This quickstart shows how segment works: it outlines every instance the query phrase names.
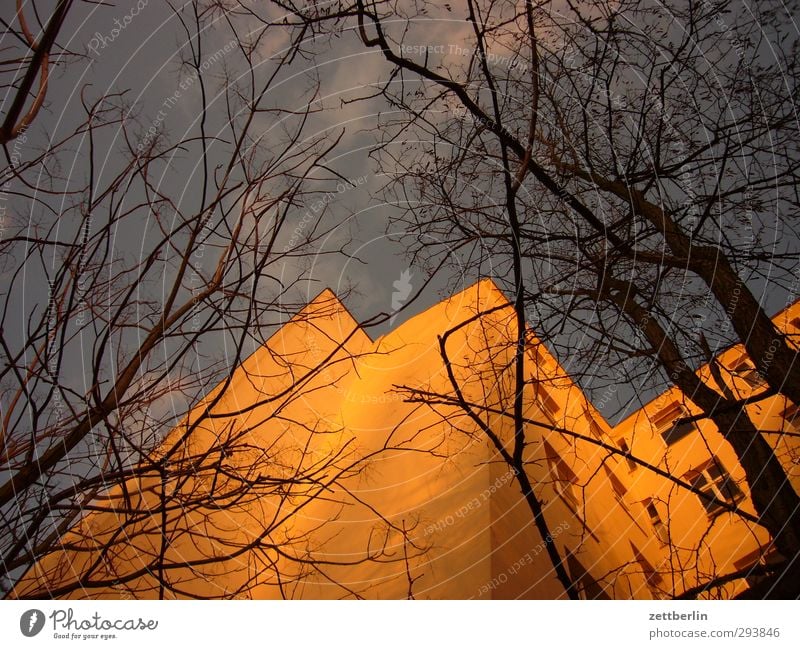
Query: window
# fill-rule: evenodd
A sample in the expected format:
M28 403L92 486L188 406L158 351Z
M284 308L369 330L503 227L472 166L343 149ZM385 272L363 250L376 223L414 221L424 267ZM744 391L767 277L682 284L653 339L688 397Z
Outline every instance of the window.
M529 358L533 366L538 367L542 367L547 365L547 360L541 349L542 344L537 341L534 336L527 341L527 346L526 346Z
M735 376L745 381L750 387L758 387L764 383L760 375L753 365L747 360L742 360L734 366L732 370Z
M737 571L748 570L748 574L744 578L750 587L754 586L766 579L762 571L764 567L779 564L785 561L784 557L776 550L773 548L763 554L761 549L750 554L735 562L734 565Z
M781 412L781 416L784 420L787 426L795 430L800 430L800 406L794 405L790 405Z
M588 424L589 430L598 440L603 441L607 441L607 437L604 431L591 415L585 414Z
M643 503L645 507L648 517L655 533L656 538L663 544L668 544L669 540L668 530L659 513L655 503L652 499L646 499Z
M555 415L559 410L559 406L546 389L539 383L535 383L534 388L537 401L546 414Z
M732 504L740 500L743 496L742 492L726 471L718 459L713 457L709 462L687 474L686 479L697 489L719 500ZM721 510L722 506L717 502L711 501L705 498L700 498L702 505L709 514L714 514Z
M644 580L654 599L662 599L663 595L658 585L663 582L663 578L659 573L633 543L629 541L629 543L635 559L639 566Z
M618 440L618 446L624 453L631 454L630 448L624 438ZM637 467L637 463L628 457L625 457L629 472L630 471L634 471Z
M604 600L610 599L602 587L584 567L569 549L565 549L567 567L573 585L578 592L580 599L587 600L603 599Z
M781 411L780 416L783 420L780 425L780 429L784 434L780 434L775 450L777 457L786 470L789 477L793 479L800 476L800 449L793 435L800 433L800 407L793 404Z
M662 438L667 445L673 444L698 429L693 422L686 422L676 423L679 419L690 417L691 413L683 406L676 402L663 410L656 415L653 422Z
M605 464L603 464L603 468L609 480L616 498L625 507L624 498L627 492L627 489L611 469Z
M566 462L561 458L549 444L545 441L543 444L547 460L550 466L551 474L554 481L553 486L558 496L574 511L578 508L579 501L575 493L573 485L577 482L577 477Z

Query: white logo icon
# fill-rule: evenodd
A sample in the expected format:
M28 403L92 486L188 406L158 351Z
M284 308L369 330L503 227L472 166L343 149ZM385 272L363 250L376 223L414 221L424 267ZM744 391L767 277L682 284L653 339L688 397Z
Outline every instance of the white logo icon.
M390 326L394 323L398 310L405 304L409 297L413 288L410 281L413 276L409 269L401 272L399 279L393 282L393 286L395 290L392 294L392 299L391 304L392 310L392 314L389 322Z
M44 626L45 621L45 617L42 611L36 609L32 609L23 613L20 619L20 629L23 635L27 637L32 637L38 634Z

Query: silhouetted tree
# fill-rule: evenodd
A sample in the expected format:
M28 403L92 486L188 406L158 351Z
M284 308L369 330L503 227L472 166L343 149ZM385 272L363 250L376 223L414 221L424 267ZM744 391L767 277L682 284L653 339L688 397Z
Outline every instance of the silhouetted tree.
M747 405L778 394L800 404L799 346L774 325L767 312L796 297L797 236L791 216L798 206L798 134L794 103L798 69L796 34L783 22L786 8L779 3L760 3L757 12L734 12L730 3L650 3L639 0L506 4L468 0L438 8L429 3L357 2L316 7L280 1L285 23L316 33L350 34L385 59L385 81L364 92L364 100L382 99L390 106L374 158L389 177L384 198L398 206L398 219L414 260L440 260L447 257L500 280L511 295L517 320L516 387L509 406L515 417L515 438L505 452L527 496L532 490L519 465L526 434L523 418L525 323L563 357L584 384L638 380L645 395L673 383L719 428L740 459L759 519L790 566L782 579L772 580L773 595L797 596L797 558L800 554L800 501L767 439L748 416ZM701 380L695 370L733 343L741 343L766 386L758 396L738 399L724 387ZM456 27L447 38L432 28L440 21ZM763 287L780 297L769 307L759 295ZM562 557L550 555L563 583ZM782 43L779 53L768 47L769 40Z
M308 446L315 433L328 432L327 423L288 418L286 410L341 350L335 348L301 371L285 359L274 390L246 408L264 413L264 421L249 421L229 393L230 382L251 349L260 347L278 325L299 310L308 257L338 224L328 216L329 201L311 208L339 177L328 158L340 137L306 133L319 86L313 73L306 74L291 102L275 99L281 75L293 65L295 46L270 56L243 21L227 20L201 2L187 4L172 15L186 42L174 94L164 99L151 123L126 103L124 91L99 94L87 83L80 93L84 112L66 135L50 135L48 120L40 113L56 34L73 2L58 2L36 37L22 2L3 39L22 40L3 71L13 77L3 107L3 144L25 132L26 144L8 156L2 175L5 210L1 246L4 276L0 320L2 427L0 431L0 546L6 595L30 597L64 596L104 588L135 597L232 597L249 592L254 580L280 588L287 597L302 577L338 563L334 558L322 563L315 553L315 530L292 534L289 523L309 503L361 471L369 458L355 456L347 440L324 451ZM166 133L164 116L180 101L194 112L183 134ZM219 511L238 521L249 515L263 521L263 530L220 529ZM274 437L263 449L252 445L253 430L272 422ZM376 543L351 562L386 560L384 546ZM215 586L215 575L241 573L232 592ZM33 106L26 103L35 74L42 80ZM221 36L229 43L214 51ZM221 382L211 397L206 391Z

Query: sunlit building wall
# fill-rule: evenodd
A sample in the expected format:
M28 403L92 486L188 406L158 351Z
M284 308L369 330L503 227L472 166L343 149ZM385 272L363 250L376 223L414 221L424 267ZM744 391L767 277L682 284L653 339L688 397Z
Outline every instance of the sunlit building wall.
M513 437L513 351L516 336L512 306L491 281L485 280L417 315L376 341L370 339L331 291L325 291L238 367L230 380L215 388L161 444L151 460L165 469L126 481L91 503L57 550L42 558L18 585L17 596L46 591L57 597L382 598L552 598L565 596L512 471L470 411L509 448ZM699 413L676 389L666 392L615 427L610 427L543 345L531 338L526 359L526 469L543 504L550 536L583 598L670 598L713 578L774 557L764 528L708 504L695 494L612 449L621 450L752 514L743 472L726 441L708 420L680 421ZM793 406L780 397L770 397L747 406L756 424L764 430L796 486L800 488L799 446ZM743 396L759 390L760 379L739 347L722 353L718 362L729 371L730 388ZM799 333L800 306L794 305L775 320L789 334ZM712 597L731 597L748 585L742 578L705 594Z

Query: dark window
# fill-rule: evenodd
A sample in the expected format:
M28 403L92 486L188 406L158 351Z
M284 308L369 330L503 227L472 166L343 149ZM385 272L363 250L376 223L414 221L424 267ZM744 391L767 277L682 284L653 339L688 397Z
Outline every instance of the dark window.
M664 544L668 544L668 530L661 517L653 500L647 499L644 503L649 518L657 539Z
M631 451L625 439L620 439L618 443L619 448L625 453L631 454ZM636 462L626 456L626 461L629 471L634 471L637 467Z
M574 486L577 481L577 477L566 462L562 459L548 443L544 441L543 445L553 479L553 485L556 492L574 512L577 509L579 502L574 490Z
M605 464L603 464L603 468L607 475L617 500L624 505L624 497L627 492L626 488L613 471Z
M733 369L734 374L746 382L752 387L758 387L763 384L763 380L757 370L747 360L736 365Z
M740 500L743 496L742 492L726 471L718 459L713 458L709 462L687 475L688 481L697 489L721 501L733 504ZM701 503L709 514L713 514L721 510L722 506L717 502L700 497Z
M779 564L785 561L784 557L774 549L770 549L767 553L762 555L762 551L758 550L735 562L734 565L737 570L753 569L744 578L750 587L754 586L766 579L766 575L761 572L764 567Z
M536 398L540 406L545 412L546 414L555 415L559 410L559 406L549 393L539 382L534 385Z
M654 422L662 438L667 445L673 444L693 432L697 430L694 422L681 422L680 420L691 416L688 410L680 404L674 403L669 407L662 411L655 417Z
M566 550L567 565L573 585L578 592L580 598L586 600L604 599L605 600L610 599L603 589L592 576L583 566L577 558L568 550Z
M800 429L800 406L792 405L783 410L781 414L787 425L795 430Z
M696 430L696 427L693 422L681 422L673 425L661 431L661 435L665 443L669 445L673 444Z
M655 599L660 599L664 596L659 587L663 580L662 576L658 572L633 543L629 541L630 546L636 561L639 565L642 575L650 592Z
M607 441L607 436L603 430L597 422L590 416L586 415L589 426L589 429L595 437L599 440L603 441Z

